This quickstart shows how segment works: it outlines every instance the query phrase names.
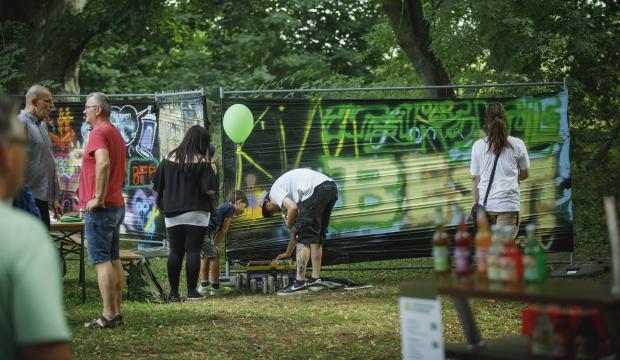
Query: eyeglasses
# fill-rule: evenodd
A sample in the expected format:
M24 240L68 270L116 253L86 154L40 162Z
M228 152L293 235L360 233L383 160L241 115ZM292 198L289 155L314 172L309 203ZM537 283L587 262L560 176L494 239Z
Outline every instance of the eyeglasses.
M84 111L88 111L89 108L94 108L99 107L101 106L93 105L91 106L84 106Z

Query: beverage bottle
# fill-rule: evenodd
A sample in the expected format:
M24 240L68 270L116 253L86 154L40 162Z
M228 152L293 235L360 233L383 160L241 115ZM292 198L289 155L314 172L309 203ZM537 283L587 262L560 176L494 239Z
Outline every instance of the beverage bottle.
M454 257L457 276L470 276L473 272L473 240L468 231L464 216L460 216L458 229L455 235L454 252Z
M537 314L532 333L530 352L531 354L539 356L552 356L553 340L553 327L545 308L541 308L538 314Z
M542 248L536 237L534 224L528 224L526 227L526 237L527 239L526 246L523 251L523 269L524 279L529 282L543 281L546 276L546 266L544 250Z
M502 236L499 225L495 224L491 225L492 237L492 241L489 250L487 258L487 276L490 281L501 281L500 256L502 249Z
M487 279L488 271L487 261L488 259L488 255L491 245L491 234L489 230L488 220L486 215L483 211L479 211L477 217L477 226L478 230L475 237L476 259L478 276L482 279Z
M449 262L449 237L444 226L442 214L440 209L436 209L435 226L435 231L432 239L433 259L435 275L444 275L450 273Z
M597 330L594 323L591 311L587 311L583 310L580 316L580 321L575 335L574 346L575 359L580 360L591 360L598 359L598 343Z
M558 358L563 359L571 357L573 348L572 344L573 334L573 330L571 326L569 316L566 312L562 311L557 317L553 332L553 339L552 354L553 358Z
M523 276L523 271L522 256L516 245L515 241L512 238L512 226L507 225L503 229L503 245L500 257L501 278L504 283L516 283L522 280Z

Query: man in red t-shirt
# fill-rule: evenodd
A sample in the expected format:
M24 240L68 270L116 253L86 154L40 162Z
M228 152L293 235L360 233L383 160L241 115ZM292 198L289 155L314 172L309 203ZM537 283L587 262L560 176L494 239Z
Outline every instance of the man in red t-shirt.
M103 314L84 326L91 328L112 328L121 324L120 305L124 282L124 273L119 258L119 230L124 218L125 210L122 188L126 173L126 148L122 135L110 122L111 105L108 97L102 93L93 93L88 95L83 112L86 123L92 126L84 152L78 190L79 204L84 211L85 231L88 244L88 254L89 262L95 265L98 277L99 288L103 301Z

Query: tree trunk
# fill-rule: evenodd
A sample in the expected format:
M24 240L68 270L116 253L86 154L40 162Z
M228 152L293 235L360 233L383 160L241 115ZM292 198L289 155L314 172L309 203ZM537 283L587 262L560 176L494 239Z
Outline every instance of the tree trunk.
M383 9L388 17L390 24L394 31L397 40L402 49L414 66L425 86L449 85L450 81L447 73L442 64L432 51L431 46L432 41L430 33L430 26L428 22L424 17L421 0L382 0ZM427 91L429 98L455 98L455 93L453 88L446 89L430 89Z

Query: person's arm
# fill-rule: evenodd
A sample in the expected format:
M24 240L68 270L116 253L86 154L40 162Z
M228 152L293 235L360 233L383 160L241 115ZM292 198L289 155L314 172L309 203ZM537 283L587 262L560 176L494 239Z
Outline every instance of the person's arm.
M478 185L480 181L480 176L478 175L472 175L472 188L473 202L472 206L478 204L479 200L479 196Z
M529 169L519 169L519 173L518 178L519 176L519 181L521 181L526 180L529 176Z
M69 360L74 358L70 347L67 342L55 342L51 343L19 346L19 350L20 358L27 360L38 360L36 359L45 360Z
M228 217L224 218L221 229L217 231L215 235L214 240L216 247L219 247L219 245L224 238L227 233L232 220L232 218Z
M283 201L283 206L287 209L286 218L286 226L290 229L292 229L295 224L296 219L298 214L298 209L297 205L293 200L288 197L285 197Z
M54 216L57 220L58 219L63 215L63 210L59 202L60 196L60 188L59 184L57 170L55 162L54 164L54 191L52 203L52 208L54 212Z
M286 259L291 257L295 248L297 243L296 240L296 234L294 230L293 232L292 230L290 239L288 244L287 249L285 252L278 255L276 257L274 260L275 261L282 259Z
M104 203L105 193L109 180L110 166L109 153L107 149L97 149L94 153L96 162L95 171L96 189L96 193L94 198L90 200L87 204L87 210L95 208L105 207Z

